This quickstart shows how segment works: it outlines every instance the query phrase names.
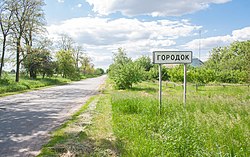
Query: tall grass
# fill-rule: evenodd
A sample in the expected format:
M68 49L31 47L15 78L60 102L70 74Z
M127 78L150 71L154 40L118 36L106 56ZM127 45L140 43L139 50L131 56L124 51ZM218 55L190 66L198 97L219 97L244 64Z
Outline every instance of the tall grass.
M71 81L68 79L57 77L47 78L41 79L43 78L39 78L35 80L32 80L24 77L20 79L20 83L19 81L18 83L13 80L15 80L14 76L5 76L4 78L0 79L0 95L3 95L7 93L13 92L17 92L31 89L48 86L55 85L60 85L65 84Z
M194 87L189 87L187 107L185 109L182 103L182 88L169 86L164 88L163 97L163 103L162 114L158 116L157 84L145 82L128 91L117 91L113 92L111 100L113 113L113 125L115 134L118 139L117 145L121 152L121 156L212 156L250 156L250 108L249 91L248 87L201 87L196 93Z

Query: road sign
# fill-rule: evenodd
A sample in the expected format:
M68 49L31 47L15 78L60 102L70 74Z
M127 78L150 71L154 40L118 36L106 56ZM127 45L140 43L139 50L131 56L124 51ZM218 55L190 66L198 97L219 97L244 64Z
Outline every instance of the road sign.
M192 62L192 51L154 51L153 54L153 63L155 64L159 64L159 113L161 113L162 99L162 80L161 69L162 69L161 65L164 64L184 64L184 79L183 88L184 86L183 101L185 107L186 105L186 86L187 80L186 82L187 64L193 63Z
M192 51L154 51L153 54L153 63L156 64L188 64L192 62Z

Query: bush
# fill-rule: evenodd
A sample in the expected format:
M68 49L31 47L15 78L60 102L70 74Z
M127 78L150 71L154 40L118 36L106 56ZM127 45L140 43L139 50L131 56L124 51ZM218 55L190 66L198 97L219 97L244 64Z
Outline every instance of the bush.
M157 65L155 64L150 70L147 74L148 78L148 80L158 80L159 78L159 65ZM164 66L162 66L162 80L168 80L169 78L168 69Z
M136 83L141 81L144 77L144 72L143 68L126 56L126 54L123 49L119 48L117 53L114 54L114 62L109 68L109 75L111 79L115 82L115 85L117 89L126 89L131 88L133 83Z
M124 64L123 65L115 64L111 65L110 68L109 75L111 79L115 82L115 85L117 89L126 89L131 88L133 83L135 83L140 82L143 78L143 72L141 68L136 65L136 64L131 61Z
M177 82L183 82L184 76L184 70L183 65L179 65L173 68L169 69L169 73L170 81Z

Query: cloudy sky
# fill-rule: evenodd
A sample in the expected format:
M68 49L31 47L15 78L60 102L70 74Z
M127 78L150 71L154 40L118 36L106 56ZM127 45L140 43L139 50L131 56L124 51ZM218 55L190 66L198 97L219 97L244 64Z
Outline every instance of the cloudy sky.
M87 53L92 59L96 67L107 68L112 62L112 52L116 52L119 47L125 48L128 56L135 59L143 55L152 55L152 51L157 50L193 50L194 56L198 57L200 44L200 57L204 62L209 56L209 51L214 47L227 45L234 41L250 40L250 22L249 18L250 12L250 0L45 0L46 5L45 10L48 32L50 37L55 40L61 34L65 33L72 37L77 43L83 46Z

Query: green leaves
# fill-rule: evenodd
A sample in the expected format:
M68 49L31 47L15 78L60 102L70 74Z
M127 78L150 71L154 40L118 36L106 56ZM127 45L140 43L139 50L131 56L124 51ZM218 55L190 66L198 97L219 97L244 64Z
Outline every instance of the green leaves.
M115 83L116 88L121 89L126 89L131 88L133 83L136 83L141 81L142 80L143 80L144 75L144 71L142 67L137 63L132 61L130 57L129 59L126 54L122 48L118 48L118 53L114 53L114 62L109 68L109 75L110 77Z
M216 81L222 82L233 83L246 82L250 82L250 40L241 42L238 41L233 43L229 46L225 47L221 47L215 48L211 51L211 55L209 60L205 63L205 67L211 69L215 70L217 74L216 79Z
M61 72L64 78L68 78L75 79L79 78L81 76L77 77L77 71L75 67L75 61L74 59L71 51L67 51L63 50L62 51L58 51L56 55L59 71L60 72Z

